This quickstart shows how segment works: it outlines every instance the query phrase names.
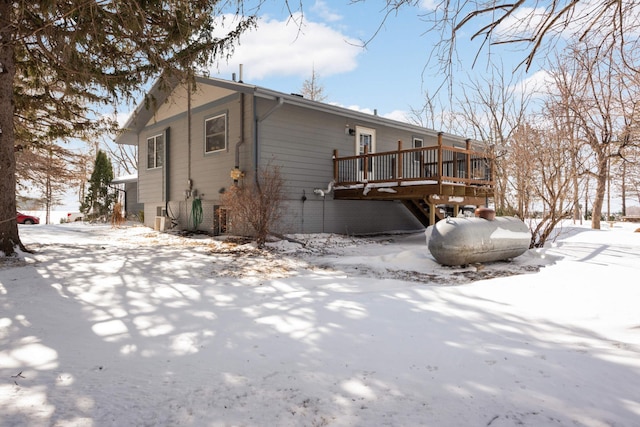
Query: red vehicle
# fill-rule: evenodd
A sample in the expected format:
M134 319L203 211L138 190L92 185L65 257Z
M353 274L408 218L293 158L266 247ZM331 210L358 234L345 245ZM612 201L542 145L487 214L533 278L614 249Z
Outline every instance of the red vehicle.
M40 220L38 217L23 214L19 212L17 212L16 217L18 224L39 224Z

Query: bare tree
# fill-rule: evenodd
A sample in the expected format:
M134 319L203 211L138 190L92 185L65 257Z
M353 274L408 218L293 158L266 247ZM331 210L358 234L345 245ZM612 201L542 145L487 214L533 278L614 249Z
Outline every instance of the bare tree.
M609 176L619 178L614 180L614 187L619 188L622 204L622 216L626 215L626 203L628 195L635 193L635 197L640 201L640 195L637 191L639 187L640 175L640 73L630 71L615 64L618 70L617 77L619 83L617 87L617 97L620 101L620 110L623 126L618 137L617 149L612 159L613 173Z
M611 157L619 157L620 144L618 138L624 131L624 104L635 101L627 97L629 93L620 90L620 80L615 66L619 59L618 52L587 44L574 45L565 55L558 57L551 73L554 80L555 92L551 95L558 106L570 116L570 121L575 128L574 133L576 139L582 141L592 157L594 166L590 172L596 184L592 210L592 228L599 229L602 217L605 197L608 186L610 161Z
M107 144L106 148L110 158L113 159L114 172L116 176L127 175L132 175L136 173L137 169L137 159L138 147L134 145L111 144Z
M443 106L438 96L437 91L433 95L426 91L424 95L425 102L421 108L411 108L409 117L408 118L410 122L423 127L450 133L459 133L464 134L465 130L460 127L459 113L451 111Z
M303 82L301 90L301 94L306 98L311 100L323 102L327 98L324 92L324 86L320 82L320 77L313 66L311 77Z
M516 151L512 151L514 132L524 124L526 111L530 102L531 92L521 90L515 85L516 74L505 73L503 68L493 67L491 77L472 77L469 84L463 86L463 97L455 102L462 107L459 128L463 134L472 134L475 139L484 141L492 146L496 157L496 194L495 198L496 210L501 213L517 212L524 216L524 207L527 203L522 199L527 196L526 187L526 173L522 173L526 166L524 158Z
M440 42L434 46L434 54L449 74L456 55L456 44L460 34L470 34L470 40L479 42L476 61L483 51L497 45L519 45L526 53L521 63L528 69L540 52L545 53L563 39L602 44L609 48L624 48L621 57L622 62L631 69L639 70L633 61L627 61L627 53L637 51L640 44L637 33L640 28L640 0L585 1L575 0L516 0L512 1L496 0L434 0L422 17L429 26L427 30L439 33ZM387 1L384 15L380 27L402 7L413 7L419 3L415 0Z
M284 184L280 171L280 167L274 166L266 166L258 171L257 179L235 185L225 192L222 197L222 202L229 211L233 232L241 234L250 234L256 237L258 247L263 247L266 242L268 235L274 231L282 217L282 202L284 198Z
M570 166L573 160L571 149L571 144L557 124L551 123L550 127L542 129L536 129L532 126L523 126L518 133L518 146L522 148L522 153L529 153L525 160L531 165L527 171L529 183L527 189L540 207L541 211L535 218L530 219L530 227L532 231L531 247L542 247L562 220L570 216L573 209L574 200L572 193L573 180ZM553 123L553 117L550 118Z
M46 145L41 142L38 146L33 144L16 153L17 169L17 181L18 189L23 189L27 187L32 187L38 190L46 212L45 223L50 224L50 212L52 207L60 203L61 197L69 188L69 183L78 180L78 171L77 167L81 161L81 156L68 149L53 143Z

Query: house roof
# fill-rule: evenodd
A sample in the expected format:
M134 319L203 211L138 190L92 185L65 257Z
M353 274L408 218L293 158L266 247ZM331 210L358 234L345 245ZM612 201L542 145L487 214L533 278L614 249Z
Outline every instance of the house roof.
M273 100L288 104L338 115L352 119L375 123L389 127L435 136L441 132L408 123L382 117L375 114L370 114L335 105L307 99L297 94L287 94L262 87L240 82L208 77L196 77L196 83L215 86L239 92L251 94L257 97ZM137 135L145 126L154 115L155 109L149 104L160 105L164 103L174 89L181 83L175 78L171 80L155 83L143 101L136 109L125 124L122 132L116 139L115 143L133 145L137 144ZM455 135L447 134L447 139L463 143L468 139Z
M113 184L118 184L125 183L136 182L138 178L137 173L136 174L132 174L116 177L110 182Z

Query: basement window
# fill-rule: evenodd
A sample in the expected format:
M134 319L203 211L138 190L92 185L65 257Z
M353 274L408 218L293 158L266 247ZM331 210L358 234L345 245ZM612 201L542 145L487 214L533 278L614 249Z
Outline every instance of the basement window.
M219 205L214 205L214 228L213 226L214 235L222 235L228 233L229 229L229 214L227 208Z
M223 151L227 149L227 119L226 114L222 114L205 120L205 153L210 153L219 151Z

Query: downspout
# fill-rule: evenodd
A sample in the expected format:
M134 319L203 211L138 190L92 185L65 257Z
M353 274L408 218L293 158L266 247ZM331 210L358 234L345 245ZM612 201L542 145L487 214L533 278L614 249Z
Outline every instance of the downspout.
M192 110L191 81L191 74L190 72L187 78L187 144L188 148L187 153L187 189L189 192L192 188L191 171L192 136L191 134ZM185 216L187 223L187 228L188 228L190 219L189 216L188 204L187 202L188 196L185 199ZM178 203L178 212L180 212L180 203Z
M168 215L168 211L170 188L170 158L169 154L170 144L170 128L165 128L165 134L163 167L164 189L165 211L165 215Z
M240 96L240 137L238 141L235 146L235 168L238 169L240 168L240 146L244 144L245 140L245 93L241 91Z
M188 154L187 165L188 167L187 172L189 182L191 179L191 161L192 131L191 127L192 123L192 101L191 90L192 92L191 83L191 78L189 75L187 82L187 118L187 132Z
M240 96L240 110L241 108L240 117L240 139L238 143L236 143L235 150L235 169L240 169L240 145L244 144L245 140L245 93L241 91ZM243 83L243 64L239 64L239 83ZM255 103L254 105L254 112L255 110ZM233 181L237 183L237 180Z
M254 178L255 182L259 185L258 179L259 163L258 165L259 154L258 143L259 139L258 134L259 128L259 124L265 120L274 112L281 107L284 103L284 99L281 97L277 97L277 104L275 105L263 115L260 117L258 117L257 110L257 98L254 94L253 104L254 112Z

